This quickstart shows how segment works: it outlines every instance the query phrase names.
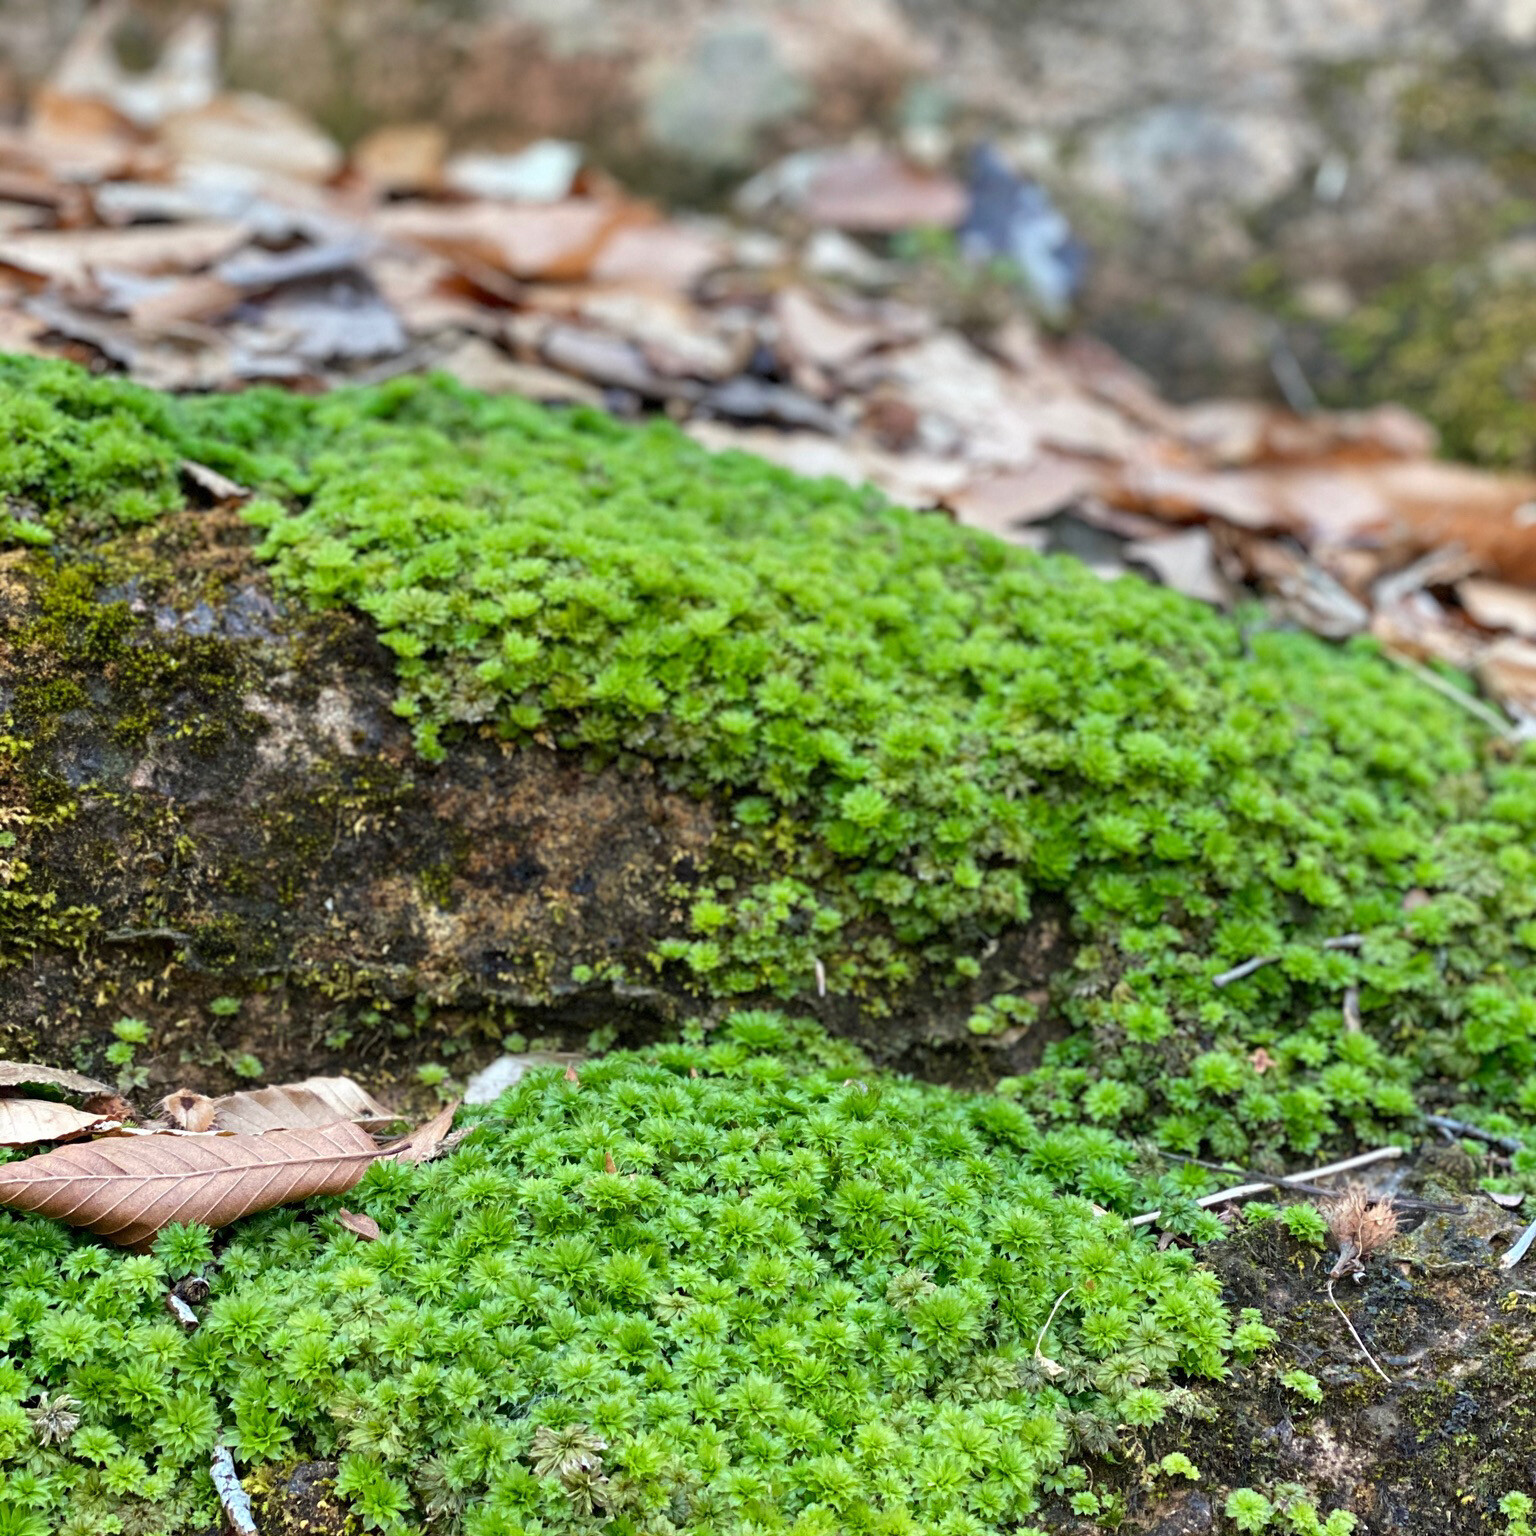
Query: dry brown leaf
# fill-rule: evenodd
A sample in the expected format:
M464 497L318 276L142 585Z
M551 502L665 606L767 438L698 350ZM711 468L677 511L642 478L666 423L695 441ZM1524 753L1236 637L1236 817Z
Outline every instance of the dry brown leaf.
M1536 717L1536 643L1506 635L1495 642L1483 652L1476 665L1477 678L1493 697L1524 717Z
M250 1214L320 1194L341 1194L354 1186L380 1154L370 1135L345 1120L329 1126L255 1136L191 1136L167 1134L107 1139L68 1146L0 1167L0 1204L66 1221L126 1247L143 1244L170 1222L196 1222L217 1228Z
M710 271L725 263L728 253L722 241L707 232L673 222L619 228L597 253L590 276L597 282L631 284L680 292L690 291Z
M1091 465L1054 455L1044 455L1025 467L972 479L946 500L960 522L1007 537L1012 528L1049 516L1094 491L1100 477Z
M914 168L889 151L853 149L828 154L814 170L800 210L811 223L865 233L893 233L917 227L952 227L964 216L967 200L964 188L951 178Z
M56 1101L21 1098L0 1097L0 1146L13 1148L42 1143L69 1141L109 1123L99 1116Z
M616 1174L618 1169L614 1159L610 1151L605 1150L604 1159L605 1172L612 1174Z
M224 95L198 109L170 115L160 129L160 141L183 165L210 164L234 166L295 182L324 183L340 170L343 156L337 145L297 109L277 100L248 93Z
M569 374L537 364L515 361L484 337L470 335L464 337L452 350L434 360L435 369L450 375L466 386L493 394L512 394L539 401L601 405L603 397L599 389Z
M1524 639L1536 639L1536 591L1503 583L1479 579L1466 579L1456 585L1456 593L1464 609L1474 622L1486 629L1510 631Z
M437 1156L452 1126L461 1101L453 1100L435 1117L404 1137L382 1149L382 1154L404 1163L423 1163Z
M781 291L774 302L780 349L791 362L836 370L879 345L886 337L877 325L849 319L830 310L800 288L790 287Z
M343 1208L336 1213L337 1223L363 1240L368 1242L377 1241L383 1234L377 1221L365 1213L355 1213Z
M314 1077L295 1083L233 1093L214 1100L212 1126L220 1131L249 1134L322 1126L345 1120L371 1131L381 1130L401 1119L379 1103L353 1080L343 1077Z
M629 205L590 199L572 199L562 204L521 206L483 202L454 205L403 205L383 210L375 219L375 228L390 238L417 243L455 262L493 269L526 280L578 280L587 276L606 240L622 225L640 217Z
M1160 538L1134 540L1123 551L1126 559L1150 568L1162 584L1198 600L1221 608L1230 604L1232 594L1218 567L1210 531L1203 527L1195 527Z
M95 270L108 269L141 275L182 274L203 269L239 248L249 233L239 223L216 221L110 229L18 233L0 241L0 263L36 278L77 285L87 283Z
M213 1128L215 1113L214 1101L207 1096L188 1089L181 1089L164 1097L158 1107L168 1123L176 1129L198 1133L208 1132Z
M0 1089L32 1085L47 1085L78 1095L106 1094L113 1091L109 1086L83 1074L33 1063L0 1061Z
M442 127L433 123L392 124L375 130L357 143L352 152L352 165L365 182L378 191L385 193L419 193L433 190L439 185L448 148L448 135Z

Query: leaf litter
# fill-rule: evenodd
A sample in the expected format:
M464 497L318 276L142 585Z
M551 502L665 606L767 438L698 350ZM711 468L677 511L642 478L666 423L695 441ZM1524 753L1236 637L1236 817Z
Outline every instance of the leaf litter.
M1044 310L1079 281L1084 254L1043 195L982 150L962 180L872 143L792 154L739 189L732 218L661 213L586 163L580 146L549 139L508 155L455 144L430 125L381 128L347 153L291 105L224 89L207 18L186 21L148 72L128 74L110 48L118 5L93 12L18 128L0 130L0 346L116 368L166 389L228 390L266 381L308 390L439 367L477 388L604 406L622 415L663 410L713 450L746 449L803 472L874 484L893 498L1040 550L1077 552L1109 580L1136 571L1218 606L1258 591L1283 620L1335 639L1370 633L1406 664L1466 672L1499 708L1484 715L1514 736L1536 734L1536 480L1437 461L1433 430L1403 408L1301 412L1250 399L1174 404L1103 342L1040 328L1017 301L1003 314L958 319L899 241L910 230L947 230L961 261L1007 256ZM1475 703L1467 686L1434 672L1447 689ZM218 500L238 494L188 473Z
M90 1077L26 1063L0 1062L0 1147L50 1146L48 1150L0 1165L0 1205L62 1220L123 1246L142 1247L172 1221L220 1227L251 1214L318 1195L346 1193L380 1159L425 1163L457 1143L452 1124L460 1101L450 1102L431 1120L402 1136L382 1140L375 1135L402 1120L349 1077L314 1078L211 1098L188 1088L175 1091L157 1105L161 1118L141 1125L125 1123L133 1108ZM86 1099L86 1107L16 1095L16 1085L47 1085ZM380 1235L366 1215L346 1214L348 1228L368 1240ZM90 1106L107 1101L123 1116L111 1119Z

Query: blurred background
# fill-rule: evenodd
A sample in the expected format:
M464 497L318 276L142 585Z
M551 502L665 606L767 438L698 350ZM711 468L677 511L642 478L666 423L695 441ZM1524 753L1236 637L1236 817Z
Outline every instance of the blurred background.
M791 151L840 145L865 135L931 164L962 170L969 145L989 141L1009 167L1039 179L1093 254L1078 307L1083 322L1153 374L1173 396L1299 389L1288 358L1274 380L1277 323L1314 391L1327 400L1396 396L1430 411L1457 452L1504 463L1532 458L1525 397L1536 369L1536 306L1524 302L1536 251L1527 234L1536 179L1536 3L1530 0L864 0L226 0L139 0L114 11L111 52L127 75L150 68L191 15L211 18L222 82L292 103L345 149L386 125L433 123L452 150L509 150L546 137L573 141L634 192L693 207L722 206L746 178ZM56 70L91 9L86 0L0 0L0 113L20 121L36 88Z
M1536 710L1536 146L1536 0L435 0L0 0L0 349L47 352L173 389L328 386L427 368L554 403L591 402L623 415L668 414L710 447L748 447L808 473L841 475L1044 550L1069 550L1111 575L1134 568L1216 603L1259 589L1292 620L1336 638L1368 631L1407 662L1471 669L1525 730Z

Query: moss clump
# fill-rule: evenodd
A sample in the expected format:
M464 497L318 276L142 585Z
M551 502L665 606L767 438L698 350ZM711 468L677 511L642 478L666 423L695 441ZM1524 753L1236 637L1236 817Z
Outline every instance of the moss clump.
M1329 334L1328 342L1348 381L1336 392L1352 399L1399 400L1420 411L1441 430L1443 449L1452 456L1497 466L1536 468L1536 278L1527 273L1500 274L1483 263L1434 265L1386 287Z
M1042 1133L1016 1105L871 1074L850 1050L771 1014L738 1014L719 1038L612 1056L583 1067L578 1082L556 1069L534 1073L485 1111L455 1152L425 1167L378 1164L344 1203L377 1219L385 1235L365 1245L335 1223L336 1199L243 1222L219 1258L202 1327L185 1337L160 1305L166 1283L209 1262L206 1233L171 1228L148 1257L119 1256L50 1222L1 1217L0 1528L10 1536L203 1529L217 1513L205 1468L220 1438L247 1465L335 1457L338 1487L363 1530L505 1536L526 1531L953 1533L1025 1528L1042 1495L1083 1487L1074 1457L1112 1448L1120 1428L1150 1425L1188 1399L1169 1374L1220 1375L1231 1336L1214 1280L1181 1251L1162 1252L1089 1203L1125 1186L1133 1149L1102 1131Z
M1312 1148L1332 1136L1402 1134L1422 1085L1493 1108L1536 1113L1536 752L1508 761L1464 715L1358 645L1339 651L1300 634L1243 635L1232 623L1173 593L1033 556L837 483L803 481L742 455L709 457L666 424L631 430L586 410L561 416L438 381L407 380L312 401L273 393L173 402L58 365L10 362L0 382L69 446L102 420L127 437L125 481L70 479L84 522L54 493L43 524L73 545L188 454L274 491L248 511L279 580L317 605L348 604L371 615L399 660L399 709L433 758L467 728L656 767L667 780L722 800L733 830L689 896L687 930L659 943L654 960L709 995L806 991L820 963L832 992L858 995L873 1015L909 981L962 982L1044 901L1069 909L1078 953L1049 1002L1077 1031L1018 1089L1037 1112L1153 1130L1166 1146L1233 1157ZM977 1034L1029 1028L1034 1003L1006 973ZM68 455L15 453L14 489L52 483L29 465ZM1276 962L1220 991L1215 975L1259 955ZM1355 985L1368 1031L1346 1030L1340 1004Z

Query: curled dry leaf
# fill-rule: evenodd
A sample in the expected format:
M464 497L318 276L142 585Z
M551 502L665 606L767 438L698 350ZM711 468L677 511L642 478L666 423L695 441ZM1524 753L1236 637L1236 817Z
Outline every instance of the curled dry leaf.
M386 1145L381 1151L382 1156L391 1157L398 1162L419 1163L428 1161L438 1155L451 1129L460 1101L456 1099L447 1105L434 1118L406 1136Z
M344 1208L337 1212L337 1222L342 1227L367 1242L377 1241L382 1235L381 1228L375 1219L364 1213L355 1213Z
M48 1142L60 1142L72 1140L111 1123L100 1116L55 1101L0 1097L0 1146L13 1148Z
M212 1127L221 1131L249 1134L326 1125L344 1120L353 1122L370 1131L382 1130L401 1119L374 1099L350 1077L312 1077L299 1082L234 1093L212 1101Z
M66 1221L124 1246L142 1245L170 1222L196 1222L216 1228L253 1213L319 1194L341 1194L353 1187L380 1153L369 1135L354 1124L343 1121L329 1126L255 1136L192 1137L168 1134L105 1140L68 1146L0 1167L0 1204Z
M82 1074L32 1063L0 1061L0 1089L23 1086L51 1086L66 1092L82 1096L112 1093L112 1089L106 1084Z

